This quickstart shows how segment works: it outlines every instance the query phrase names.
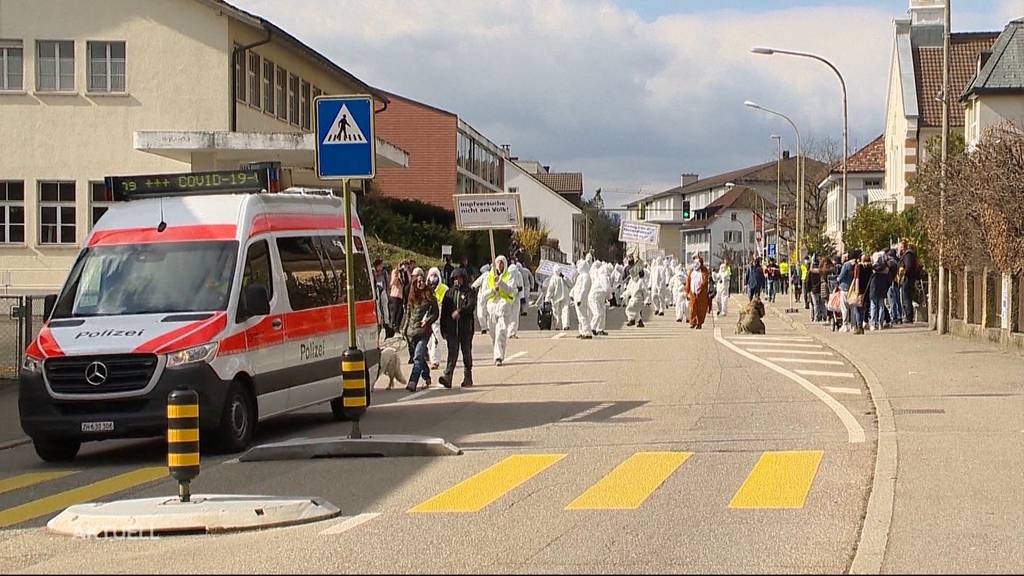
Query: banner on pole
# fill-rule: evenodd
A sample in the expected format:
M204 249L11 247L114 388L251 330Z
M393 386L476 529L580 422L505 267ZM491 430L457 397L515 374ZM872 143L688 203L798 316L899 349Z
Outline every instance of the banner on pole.
M619 242L647 244L652 245L658 245L660 226L643 222L631 221L623 221L620 226L619 237Z
M455 204L456 223L459 230L515 230L523 228L523 218L519 194L487 193L489 194L463 194L454 196Z

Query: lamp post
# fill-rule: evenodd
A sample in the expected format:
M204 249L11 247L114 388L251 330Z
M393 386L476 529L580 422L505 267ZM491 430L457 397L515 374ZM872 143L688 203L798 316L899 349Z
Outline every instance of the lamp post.
M775 217L775 228L777 253L781 243L781 205L780 201L781 187L782 155L781 135L770 135L771 139L776 140L778 145L777 174L776 214Z
M847 219L848 199L847 172L847 159L849 155L848 146L848 98L845 80L837 68L828 60L818 55L806 52L764 47L752 47L751 52L755 54L768 55L780 54L814 59L827 65L837 76L841 85L843 96L843 124L842 195L840 205L840 238L845 231L845 224Z
M801 168L801 140L799 131L796 125L789 117L782 113L762 106L751 101L745 101L744 105L754 109L760 110L783 118L793 127L796 135L796 147L797 153L796 164L798 193L797 196L797 207L798 221L796 235L796 243L797 259L801 259L801 244L803 233L803 228L804 220L803 216L804 210L804 174Z

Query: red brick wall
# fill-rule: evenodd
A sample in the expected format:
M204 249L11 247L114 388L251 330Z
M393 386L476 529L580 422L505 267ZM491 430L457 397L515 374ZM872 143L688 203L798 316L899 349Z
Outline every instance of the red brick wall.
M375 130L378 137L405 150L409 156L409 166L405 168L378 167L375 182L383 194L393 197L418 200L452 210L456 183L456 163L457 117L392 96L387 109L375 116Z

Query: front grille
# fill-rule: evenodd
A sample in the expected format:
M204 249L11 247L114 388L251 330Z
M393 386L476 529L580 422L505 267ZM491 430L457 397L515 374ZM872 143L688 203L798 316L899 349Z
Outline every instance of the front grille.
M51 358L44 362L45 375L50 386L54 393L63 394L105 394L130 392L143 390L149 383L157 366L157 356L153 354L124 354ZM95 362L100 362L106 369L106 380L100 384L95 385L87 380L87 369Z

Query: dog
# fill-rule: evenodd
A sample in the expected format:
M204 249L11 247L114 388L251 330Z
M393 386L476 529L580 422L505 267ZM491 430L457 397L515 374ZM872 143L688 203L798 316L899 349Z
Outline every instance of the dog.
M757 334L761 335L765 334L765 326L762 320L765 313L765 308L759 297L755 296L755 298L741 307L736 327L736 334Z
M386 389L391 390L396 380L405 386L408 382L402 372L402 363L399 357L399 351L406 348L405 342L402 338L394 337L385 341L381 349L380 369L378 379L382 377L388 377L389 381Z

